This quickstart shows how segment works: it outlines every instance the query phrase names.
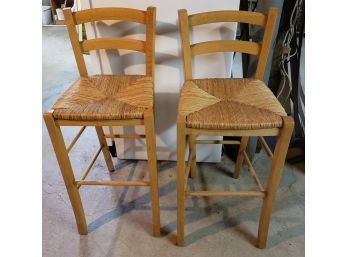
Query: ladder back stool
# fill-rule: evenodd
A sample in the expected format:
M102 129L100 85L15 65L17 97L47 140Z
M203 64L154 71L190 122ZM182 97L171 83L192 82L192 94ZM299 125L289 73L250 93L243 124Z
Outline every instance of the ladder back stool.
M50 110L44 113L44 118L70 200L77 224L78 232L83 235L88 233L83 207L79 192L79 187L89 185L124 186L145 186L150 187L151 197L153 232L154 236L160 236L160 220L158 190L156 147L154 125L154 86L153 82L154 72L154 44L156 11L155 7L148 7L146 11L127 8L98 8L82 10L72 13L70 8L64 9L65 20L80 77L55 103ZM93 181L85 179L98 155L102 151L109 172L114 171L114 167L107 144L106 138L146 138L149 172L149 181ZM146 61L146 75L99 75L89 76L87 70L82 52L100 49L125 49L144 53ZM146 41L115 37L90 39L79 42L76 25L102 20L116 20L133 22L143 24L146 28ZM68 154L82 133L86 126L94 126L100 143L99 148L79 180L76 181ZM145 125L145 135L133 134L105 134L101 126L133 126L136 125ZM61 126L83 126L67 148L62 135Z
M285 160L294 125L292 117L288 116L284 109L270 90L262 81L277 14L277 9L271 8L267 14L253 12L228 10L199 13L188 15L187 10L178 10L184 73L184 84L181 90L178 107L177 127L177 245L184 246L185 205L185 197L216 196L247 196L261 197L263 201L258 231L257 246L263 249L266 245L271 213ZM239 144L239 150L235 166L233 177L238 178L244 159L248 166L250 174L256 182L258 190L252 191L189 191L186 186L189 176L194 177L196 170L196 144L223 144ZM220 78L192 79L191 57L215 52L240 52L258 56L258 62L254 78ZM190 35L190 27L200 25L220 22L240 22L265 27L262 43L234 40L221 40L201 42L191 44ZM268 176L267 185L263 187L246 152L248 137L258 137L269 155L272 163ZM241 141L205 140L196 140L199 135L212 136L241 136ZM277 136L277 141L274 153L272 153L264 140L263 136ZM186 144L188 144L189 152L188 162L186 165L185 158Z

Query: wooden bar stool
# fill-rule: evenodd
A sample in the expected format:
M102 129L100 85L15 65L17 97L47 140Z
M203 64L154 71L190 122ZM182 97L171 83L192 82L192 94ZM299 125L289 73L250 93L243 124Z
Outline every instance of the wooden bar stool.
M177 245L184 246L184 232L185 196L254 196L263 198L257 243L257 247L262 248L266 246L267 237L271 214L287 151L293 128L293 119L288 116L274 95L262 81L277 13L277 9L270 9L267 15L260 13L241 11L215 11L188 15L186 10L179 10L179 22L181 38L185 82L181 90L178 109L177 128ZM258 190L252 191L187 191L186 186L189 175L194 178L196 167L196 144L240 144L238 155L233 176L238 179L244 158L248 165L250 173L256 183ZM191 57L214 52L242 52L258 56L258 62L255 77L251 79L234 79L228 78L192 79ZM239 22L257 25L264 27L264 34L262 43L233 40L222 40L202 42L190 44L189 28L193 26L217 22ZM261 183L245 151L250 136L258 136L272 161L267 184L265 188ZM241 136L241 141L203 140L196 139L199 135L216 136ZM274 153L272 153L264 140L263 136L277 136L278 138ZM186 143L189 145L189 154L187 166L185 162Z
M154 125L154 86L153 82L154 64L154 42L156 11L155 7L149 7L146 11L124 8L100 8L84 10L72 13L70 8L64 10L65 19L78 68L80 77L57 101L50 110L44 113L44 118L69 196L75 217L79 234L88 234L84 212L79 193L80 186L89 185L128 186L150 186L151 196L153 231L154 236L160 236L160 222L158 190L156 147ZM143 138L146 137L149 171L149 181L90 181L85 179L99 153L103 153L108 170L114 172L114 166L107 145L106 138ZM146 61L146 75L102 75L88 76L83 56L84 51L98 50L99 49L126 49L145 53ZM144 24L146 28L146 41L122 38L101 38L91 39L79 42L75 25L101 20L121 20ZM82 133L86 126L94 126L100 143L99 148L79 180L75 180L68 154ZM145 135L132 134L114 135L116 134L105 135L101 126L132 126L135 125L145 125ZM65 146L60 126L82 126L80 131L68 147Z

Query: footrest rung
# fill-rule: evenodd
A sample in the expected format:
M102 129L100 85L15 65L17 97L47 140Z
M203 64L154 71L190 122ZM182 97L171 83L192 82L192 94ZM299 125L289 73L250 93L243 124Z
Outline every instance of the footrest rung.
M113 186L150 186L150 181L102 181L104 180L91 181L79 180L74 182L79 186L84 185L96 185Z
M229 144L236 145L240 144L240 141L236 140L195 140L195 143L198 144Z
M200 191L188 192L187 190L186 195L191 196L252 196L263 197L265 196L265 192L261 191Z
M146 135L142 134L105 134L104 137L107 138L146 138Z

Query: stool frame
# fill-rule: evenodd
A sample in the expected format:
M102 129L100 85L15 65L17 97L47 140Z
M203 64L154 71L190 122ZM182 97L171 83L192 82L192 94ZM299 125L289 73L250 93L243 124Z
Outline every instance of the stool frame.
M54 110L49 110L43 115L51 140L70 200L75 217L79 234L84 235L88 234L85 215L79 191L80 186L104 185L102 186L145 186L150 188L151 196L153 235L160 236L160 218L158 189L157 166L154 114L153 108L145 110L143 119L111 120L95 120L91 121L65 120L55 119L53 115ZM146 59L146 75L153 78L154 74L154 56L156 12L156 7L148 7L146 11L127 8L97 8L84 10L72 13L70 8L64 9L65 22L68 30L80 77L88 77L87 71L83 56L83 52L92 50L103 49L123 49L132 50L145 53ZM146 138L149 172L149 181L93 181L85 179L90 171L99 154L102 152L108 169L111 173L115 170L107 144L106 138ZM124 20L138 23L146 25L146 41L118 38L104 38L90 39L79 43L76 27L79 24L98 21L102 20ZM94 126L100 145L97 151L83 173L80 179L76 180L73 171L68 154L87 126ZM145 126L145 134L104 134L103 126L134 126L141 125ZM80 130L68 146L65 144L61 129L62 126L82 126Z
M186 126L186 116L179 113L177 119L177 236L177 245L184 246L185 204L185 196L195 197L206 196L222 196L259 197L263 199L257 241L257 247L262 248L266 247L268 231L273 206L275 201L276 193L279 183L294 125L293 118L289 116L282 117L283 124L282 128L255 129L243 130L201 129L191 128ZM255 75L255 79L263 80L263 77L277 14L277 9L271 8L267 14L253 12L239 11L215 11L188 15L186 10L178 10L185 81L192 80L192 73L191 60L193 56L216 52L239 52L257 55L259 59ZM244 160L247 162L250 173L256 183L258 190L252 191L223 191L219 192L213 191L188 191L186 187L189 176L194 177L196 173L196 144L239 144L240 146L233 176L235 178L239 177L241 168ZM189 28L193 26L218 22L240 22L263 26L265 29L262 43L250 42L235 40L221 40L195 43L190 45L190 37ZM262 146L264 147L272 162L266 187L263 187L258 178L254 168L246 153L249 136L259 137ZM241 136L241 141L213 140L197 140L197 137L202 135L207 136ZM274 153L272 153L263 137L265 136L275 136L278 138ZM189 149L189 155L187 164L186 165L185 156L187 145Z

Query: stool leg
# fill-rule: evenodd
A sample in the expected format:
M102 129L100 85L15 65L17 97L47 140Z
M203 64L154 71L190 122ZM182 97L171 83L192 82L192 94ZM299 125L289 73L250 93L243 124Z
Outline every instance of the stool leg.
M160 236L160 217L159 204L158 181L157 172L156 141L154 123L154 118L153 111L154 110L150 109L145 112L144 116L145 128L146 140L148 160L149 172L150 181L151 197L152 212L153 228L153 236Z
M268 178L266 192L267 190L266 196L263 201L259 225L257 244L257 247L262 249L266 247L268 232L272 210L281 176L286 157L294 125L292 117L283 117L283 127L280 131L276 145Z
M109 171L111 172L115 170L114 167L109 150L108 149L107 142L104 136L103 128L101 126L97 126L95 127L98 138L101 146L103 146L102 150L104 157L106 163Z
M235 179L239 178L240 174L240 172L244 159L243 151L245 151L247 146L249 137L245 136L244 135L241 139L241 140L238 153L236 162L235 166L235 170L233 176Z
M51 112L47 112L44 114L44 118L51 140L61 172L70 200L75 217L78 229L79 234L84 235L88 234L87 227L83 207L78 189L76 185L74 184L75 180L73 172L71 165L62 134L60 127L55 124L54 119Z
M192 152L193 157L190 168L190 176L191 178L195 177L196 173L196 143L195 145L196 136L194 135L190 135L189 138L189 149L191 154Z
M185 180L185 159L186 139L185 126L186 126L184 117L179 117L177 124L177 173L176 177L177 189L177 246L184 246L184 240L185 210L185 192L184 188Z

